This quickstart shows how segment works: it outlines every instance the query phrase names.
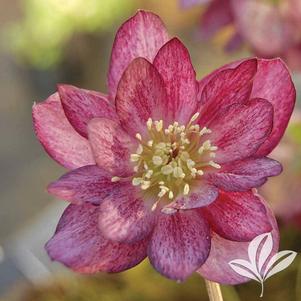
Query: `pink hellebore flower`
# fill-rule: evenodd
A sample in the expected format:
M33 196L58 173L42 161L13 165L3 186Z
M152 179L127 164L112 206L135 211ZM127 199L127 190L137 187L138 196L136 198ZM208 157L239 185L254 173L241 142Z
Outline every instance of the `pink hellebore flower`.
M245 42L255 54L261 57L270 58L280 56L292 69L301 70L301 32L300 28L301 24L301 0L280 0L278 4L273 3L273 0L270 4L265 0L182 0L181 2L184 7L200 4L207 4L206 9L201 19L201 33L204 38L210 38L222 28L231 24L235 26L235 31L232 37L228 42L226 46L226 50L234 50Z
M229 260L247 256L246 248L249 241L259 234L272 231L276 251L279 238L275 218L263 199L251 189L262 185L268 177L278 175L282 168L278 162L266 157L278 143L284 132L293 109L295 100L295 89L285 65L280 59L270 60L248 59L222 67L200 81L196 80L188 51L177 38L170 39L160 18L152 13L139 11L136 15L125 22L117 32L112 52L108 78L109 95L65 85L58 85L58 91L43 102L33 107L34 128L38 138L51 157L70 171L48 187L50 193L71 203L65 211L54 235L46 246L49 256L78 272L91 273L100 271L113 272L123 271L136 265L148 256L151 263L161 274L172 279L183 280L196 271L208 279L222 283L233 284L248 281L231 270L228 264Z

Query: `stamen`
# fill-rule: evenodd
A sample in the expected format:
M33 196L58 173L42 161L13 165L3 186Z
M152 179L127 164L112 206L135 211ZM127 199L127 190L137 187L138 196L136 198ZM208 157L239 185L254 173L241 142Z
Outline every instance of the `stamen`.
M111 178L111 182L118 182L121 178L117 176L115 176Z
M184 187L183 193L184 195L188 195L190 188L188 184L186 183Z
M140 155L138 154L131 154L130 159L132 162L135 162L139 160L140 159Z
M165 200L175 198L179 194L187 195L190 193L192 181L202 181L199 177L203 175L210 166L214 168L221 168L221 166L209 158L214 158L217 147L208 139L204 141L202 136L212 132L206 127L200 128L199 124L192 124L198 119L200 114L197 112L191 118L189 122L186 126L175 121L164 129L163 126L163 120L153 120L149 118L146 123L151 140L144 140L140 133L136 133L137 140L141 141L138 145L136 152L130 155L130 160L137 163L133 167L135 175L132 179L132 184L139 187L149 195ZM116 182L121 179L118 177L112 177L111 181ZM158 200L153 207L155 211L157 206Z
M191 117L190 121L192 122L196 120L199 116L199 113L198 112L196 113Z
M150 117L147 122L147 126L148 130L151 130L153 121L152 120Z
M155 165L159 166L162 165L163 161L161 157L159 156L153 156L152 161Z
M209 161L208 164L213 167L219 169L221 168L221 166L213 161Z

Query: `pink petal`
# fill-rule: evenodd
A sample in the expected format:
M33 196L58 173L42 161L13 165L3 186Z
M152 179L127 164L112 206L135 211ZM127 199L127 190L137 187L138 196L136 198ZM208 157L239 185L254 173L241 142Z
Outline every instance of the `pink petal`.
M143 57L152 62L159 49L169 40L168 34L164 25L160 18L156 15L152 13L140 10L131 18L124 23L119 29L116 35L111 55L108 79L108 85L110 93L110 97L114 100L116 93L118 84L124 71L134 58Z
M232 69L228 68L219 72L214 72L215 75L209 78L202 83L205 84L200 99L201 104L200 113L200 124L204 126L208 124L221 110L235 103L244 103L248 101L252 88L252 82L257 70L257 59L250 59L240 64L236 67Z
M219 0L212 0L211 2L202 16L200 25L201 33L203 38L207 39L211 37L216 33L223 27L231 23L232 23L233 19L231 5L231 1Z
M256 154L259 156L265 156L271 152L276 147L283 135L287 126L295 104L296 96L296 91L289 72L284 63L279 59L267 60L259 60L258 71L255 78L251 97L255 98L258 97L266 99L274 106L274 113L273 128L272 132L268 138L259 149Z
M186 196L181 195L177 198L171 203L167 205L163 208L163 211L169 211L172 209L178 210L179 209L190 209L197 208L209 205L211 203L217 198L218 194L218 189L213 185L211 185L207 183L199 183L199 186L194 189Z
M282 16L279 8L271 4L263 3L262 1L244 0L245 1L235 0L232 3L233 13L237 30L256 52L261 54L262 57L273 57L278 55L281 53L291 45L293 41L293 33L294 29L288 20Z
M246 105L239 104L233 105L225 110L220 112L218 116L208 126L212 131L210 138L212 144L218 147L215 160L217 163L222 163L234 161L249 157L256 152L260 145L263 143L270 133L272 128L273 112L273 106L268 101L261 99L254 99Z
M235 259L241 259L248 260L248 248L249 242L236 242L225 239L213 232L212 234L211 249L210 254L207 260L198 271L202 276L209 280L217 282L223 284L227 284L232 285L241 283L249 281L249 279L241 276L234 272L230 266L229 262ZM272 253L269 258L273 255L278 251L279 243L279 233L276 221L274 215L271 210L267 206L267 205L263 200L263 203L266 207L268 213L268 217L269 221L273 228L272 230L273 242L273 249Z
M163 275L171 279L180 280L184 280L201 266L208 257L210 249L210 237L208 224L198 212L194 210L189 210L185 211L180 211L172 215L160 214L158 221L153 233L148 250L148 254L151 264Z
M134 139L127 135L121 127L120 124L115 121L104 118L96 118L89 121L88 128L89 138L95 159L98 166L110 172L114 176L124 176L132 174L132 168L130 165L130 154L135 151L136 143Z
M254 64L253 62L254 60L258 61L257 60L256 58L252 58L248 59L243 59L232 62L221 67L215 70L206 76L198 82L199 86L199 89L198 98L200 102L201 100L202 93L207 84L222 71L225 70L229 69L232 70L236 68L241 64L248 61L251 61L250 64ZM206 100L205 98L204 102Z
M168 97L167 102L168 111L172 113L172 119L177 121L181 124L186 124L195 111L197 105L197 101L196 97L197 93L197 88L196 75L192 65L189 53L185 46L184 46L176 37L165 44L159 51L154 60L154 65L158 70L164 81Z
M46 101L38 104L34 104L32 111L34 130L39 140L48 154L60 164L69 169L72 169L95 163L89 143L87 140L77 133L68 121L65 115L57 92L49 97Z
M132 245L113 242L111 242L103 237L98 228L98 207L89 205L69 205L61 218L55 234L46 245L46 249L51 259L58 261L77 272L84 273L95 273L100 271L109 272L119 272L130 268L141 262L146 256L147 240L140 241Z
M128 243L132 243L140 240L146 237L152 231L155 220L155 215L151 210L149 205L137 192L130 182L127 185L116 187L112 193L105 199L104 199L100 205L99 226L102 233L109 240Z
M126 186L121 182L111 182L112 175L108 172L100 168L96 165L91 165L79 168L67 173L60 178L56 181L51 183L48 187L48 192L59 198L70 201L74 203L80 204L86 202L94 204L98 204L106 197L112 193L115 189L119 189Z
M98 117L105 117L109 119L117 119L117 115L114 106L110 103L108 101L106 97L100 93L93 91L86 90L82 89L69 85L59 85L58 88L59 95L66 115L69 121L76 130L78 132L84 137L87 138L87 125L89 121L93 118Z
M234 162L227 164L223 164L222 169L218 172L204 174L206 180L215 185L221 189L228 191L245 191L263 185L267 181L267 177L279 175L282 171L282 167L280 163L276 161L269 158L253 158L245 160Z
M219 196L216 201L211 204L207 207L203 208L205 215L209 222L214 232L215 232L224 238L235 241L250 241L258 235L267 232L271 232L271 225L268 219L266 208L261 199L251 192L224 192L220 191Z
M156 120L171 120L168 116L169 114L166 104L167 98L163 80L153 65L143 58L137 58L130 64L124 73L120 81L116 97L116 107L122 126L127 132L133 136L137 133L144 134L146 133L146 122L150 117Z

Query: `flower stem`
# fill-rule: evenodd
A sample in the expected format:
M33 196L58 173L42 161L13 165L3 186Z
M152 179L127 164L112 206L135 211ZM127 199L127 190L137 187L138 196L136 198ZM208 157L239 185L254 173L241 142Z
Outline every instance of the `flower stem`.
M209 298L210 301L223 301L223 299L220 286L218 283L210 281L205 279L206 286Z

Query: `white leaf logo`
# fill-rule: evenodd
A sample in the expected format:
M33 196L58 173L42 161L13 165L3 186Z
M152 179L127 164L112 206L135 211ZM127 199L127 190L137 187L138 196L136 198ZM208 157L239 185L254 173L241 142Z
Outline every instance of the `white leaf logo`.
M249 261L241 259L236 259L229 262L230 267L237 273L240 275L256 281L261 284L261 292L260 297L264 296L263 295L264 289L264 281L272 276L288 267L292 263L295 258L297 254L296 252L287 250L279 252L272 256L268 262L267 261L272 252L273 246L273 241L271 233L264 233L254 238L250 243L248 249L248 253Z

